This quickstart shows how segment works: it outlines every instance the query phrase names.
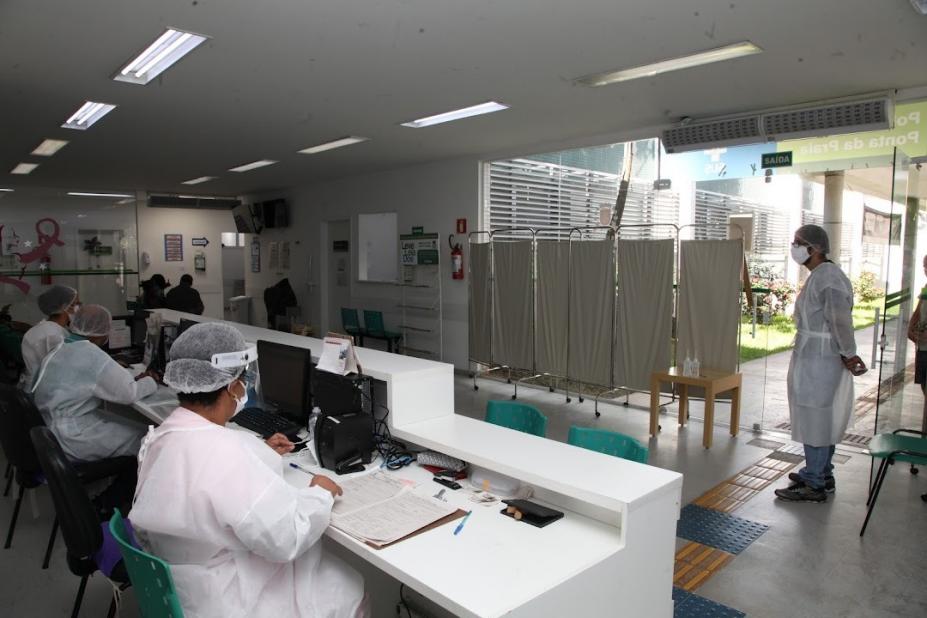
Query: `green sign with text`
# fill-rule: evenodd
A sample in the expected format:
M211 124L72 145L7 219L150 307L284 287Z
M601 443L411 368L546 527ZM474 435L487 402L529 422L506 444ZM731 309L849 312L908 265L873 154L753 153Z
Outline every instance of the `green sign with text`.
M791 150L786 152L777 152L765 154L762 155L762 163L761 167L764 169L770 168L787 167L792 166L792 154Z

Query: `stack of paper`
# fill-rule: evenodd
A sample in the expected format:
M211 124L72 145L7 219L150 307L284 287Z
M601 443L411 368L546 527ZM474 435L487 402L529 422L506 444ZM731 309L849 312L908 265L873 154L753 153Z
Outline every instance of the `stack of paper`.
M457 509L426 496L421 496L411 492L409 487L399 480L378 472L373 474L350 479L340 484L344 493L334 504L330 525L358 539L377 547L382 547L409 535L454 513Z

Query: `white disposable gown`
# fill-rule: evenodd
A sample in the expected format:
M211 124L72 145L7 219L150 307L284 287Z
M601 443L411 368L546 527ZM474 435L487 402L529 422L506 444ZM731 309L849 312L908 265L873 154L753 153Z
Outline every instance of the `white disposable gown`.
M857 354L852 318L853 294L851 282L837 265L826 261L812 270L796 300L795 318L797 333L788 373L787 383L792 439L811 446L827 446L837 444L845 433L852 411L854 398L852 375L841 361L841 356L851 357Z
M354 617L364 595L362 577L336 557L324 552L319 540L328 525L333 499L330 493L318 487L294 487L283 479L283 458L254 435L217 425L182 407L176 409L160 427L151 429L139 454L140 466L135 501L129 517L143 547L169 563L185 615L189 618L240 618Z
M20 381L21 388L26 391L31 390L34 377L45 357L68 337L69 331L55 322L47 320L43 320L30 328L23 337L21 345L21 350L25 368Z
M43 362L37 376L33 391L35 403L48 426L57 438L67 456L74 461L93 461L111 457L136 454L145 431L145 426L114 416L103 410L104 401L122 404L130 404L157 391L157 383L150 376L136 381L133 375L92 342L81 339L66 342L51 352Z

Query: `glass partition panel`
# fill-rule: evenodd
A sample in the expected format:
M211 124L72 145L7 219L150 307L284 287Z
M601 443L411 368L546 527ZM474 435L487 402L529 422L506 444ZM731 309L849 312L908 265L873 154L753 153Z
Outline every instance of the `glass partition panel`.
M59 191L35 189L24 189L0 194L0 306L8 305L13 320L32 323L44 318L36 304L37 297L53 283L76 288L83 303L101 304L117 315L127 313L127 301L134 301L139 292L136 202L135 196L110 198L69 196Z

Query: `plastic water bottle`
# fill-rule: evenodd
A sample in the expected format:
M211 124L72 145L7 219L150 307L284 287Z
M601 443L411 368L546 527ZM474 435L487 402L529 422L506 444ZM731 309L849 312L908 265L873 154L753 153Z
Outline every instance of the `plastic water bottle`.
M691 374L692 377L698 377L700 374L700 363L696 355L692 360L691 369L692 373Z
M687 377L691 377L692 367L692 362L691 358L687 355L684 360L683 367L683 376Z

